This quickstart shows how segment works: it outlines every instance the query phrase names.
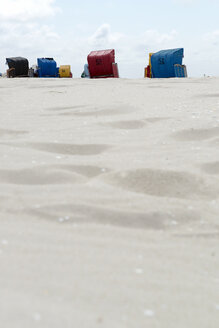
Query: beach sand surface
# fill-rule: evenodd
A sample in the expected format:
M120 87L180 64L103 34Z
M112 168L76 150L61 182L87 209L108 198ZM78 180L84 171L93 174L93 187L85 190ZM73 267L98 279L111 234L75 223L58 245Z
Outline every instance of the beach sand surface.
M8 79L0 78L0 259L0 317L1 327L8 328L52 327L109 328L186 328L219 328L219 82L219 78L153 80L145 79L134 80L122 79L89 80L85 79Z

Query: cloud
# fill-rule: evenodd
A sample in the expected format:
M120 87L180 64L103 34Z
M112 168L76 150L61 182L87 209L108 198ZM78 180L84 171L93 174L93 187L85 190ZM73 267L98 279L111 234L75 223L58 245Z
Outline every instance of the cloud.
M57 43L59 36L53 29L52 27L48 25L46 21L48 17L55 15L59 10L54 0L0 0L1 11L0 14L0 38L1 42L0 53L0 67L3 71L5 67L4 65L6 57L17 56L23 56L28 58L35 63L37 56L51 56L53 51L57 48Z
M151 53L152 52L157 50L161 47L167 48L171 47L175 47L177 34L176 30L173 30L169 32L160 32L157 30L147 30L135 41L136 43L135 47L138 51L142 51L144 49L149 49Z
M34 23L19 24L21 23L8 23L0 24L1 42L1 51L4 49L10 52L13 51L26 51L27 49L32 50L36 50L44 46L46 46L48 41L52 42L60 37L47 25L42 25L32 22Z
M121 53L127 52L135 52L139 50L142 51L144 48L144 51L148 50L149 51L154 50L162 46L166 47L171 46L176 39L177 33L175 30L166 33L162 32L161 33L157 30L147 30L140 34L142 35L127 35L116 32L112 32L111 28L109 24L103 24L88 38L88 42L90 46L102 48L107 47L105 46L111 47L116 46Z
M35 20L37 19L55 15L60 9L55 5L55 0L10 0L4 1L6 0L0 0L0 9L1 7L0 16L0 21L6 21L11 20L23 22L29 21L34 19Z
M103 24L97 29L93 35L91 35L88 41L91 46L100 47L106 47L114 45L120 41L122 39L123 35L119 33L112 33L111 28L109 24Z

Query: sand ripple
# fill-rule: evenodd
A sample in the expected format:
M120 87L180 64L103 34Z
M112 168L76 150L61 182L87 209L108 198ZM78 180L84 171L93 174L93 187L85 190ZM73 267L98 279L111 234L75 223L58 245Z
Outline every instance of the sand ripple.
M26 143L22 144L16 143L12 144L12 143L1 142L2 145L9 145L18 148L29 148L33 149L50 153L58 154L71 155L79 155L83 156L90 155L97 155L102 153L106 151L111 147L110 145L102 144L79 144L55 143Z
M196 221L199 217L197 213L180 209L175 209L174 213L170 214L169 212L150 210L145 212L137 211L127 211L120 209L113 209L111 208L85 204L75 204L71 203L61 204L54 204L54 205L38 207L26 208L25 211L28 215L31 215L40 219L60 222L70 224L85 224L85 223L117 226L125 228L148 229L158 230L169 229L173 217L177 220L178 224L186 224L189 222Z
M206 172L210 174L219 174L219 161L217 162L207 163L203 165L202 164L202 169Z
M51 167L45 167L27 168L19 170L0 170L0 183L5 183L19 185L45 185L52 184L81 183L85 181L80 175L67 172L55 168Z
M182 141L199 141L208 139L219 136L219 127L212 127L214 128L198 129L192 129L184 130L174 134L175 139Z
M25 133L29 133L26 131L16 130L4 129L0 128L0 137L12 137L27 134Z
M109 148L109 146L104 144L71 144L51 143L33 143L29 144L31 148L38 150L45 151L51 153L56 153L68 155L94 155L99 154L105 151Z
M104 179L109 183L134 192L161 197L168 197L188 199L192 197L215 197L216 193L218 196L218 191L212 190L207 186L205 184L204 180L192 174L186 172L168 171L163 170L143 169L139 169L134 171L129 171L119 172L114 174L110 174L106 175Z

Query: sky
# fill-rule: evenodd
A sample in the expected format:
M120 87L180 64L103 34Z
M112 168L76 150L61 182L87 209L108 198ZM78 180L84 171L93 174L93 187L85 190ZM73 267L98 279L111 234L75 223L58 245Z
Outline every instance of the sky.
M79 1L71 0L0 0L0 72L5 72L7 68L5 61L6 57L22 56L29 59L30 66L36 63L38 57L52 57L56 60L58 65L71 65L73 76L80 77L90 51L115 48L116 54L116 61L119 67L120 76L126 78L142 78L144 73L144 67L148 65L148 53L166 49L184 47L184 63L187 67L189 77L196 77L206 75L219 77L219 0L118 0L103 1L99 0L83 0Z

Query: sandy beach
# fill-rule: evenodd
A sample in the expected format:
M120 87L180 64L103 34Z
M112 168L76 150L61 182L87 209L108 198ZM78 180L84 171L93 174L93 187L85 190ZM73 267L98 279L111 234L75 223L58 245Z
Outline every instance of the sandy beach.
M35 327L70 328L74 327L87 328L101 327L108 328L219 328L219 251L218 247L219 231L219 78L157 79L107 79L103 80L73 79L0 79L0 251L0 321L3 328L26 328Z

